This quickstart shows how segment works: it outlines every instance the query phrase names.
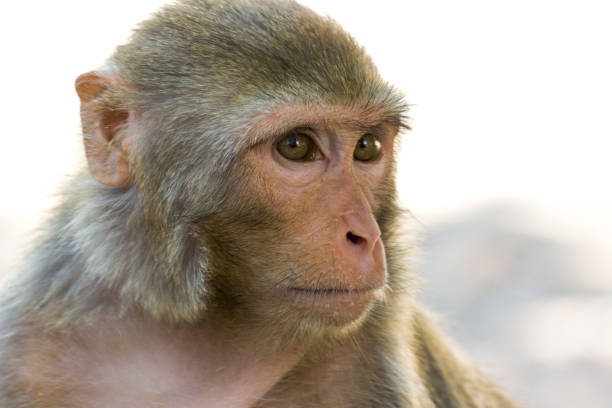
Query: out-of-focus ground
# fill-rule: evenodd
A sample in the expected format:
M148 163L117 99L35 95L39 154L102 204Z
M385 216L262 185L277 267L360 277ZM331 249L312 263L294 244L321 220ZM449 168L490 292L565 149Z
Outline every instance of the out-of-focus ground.
M502 206L479 209L461 217L423 227L422 246L425 250L419 270L424 281L422 300L441 316L446 332L514 397L529 407L538 408L578 407L609 408L612 400L612 271L609 265L600 263L596 251L546 235L534 228L533 214Z

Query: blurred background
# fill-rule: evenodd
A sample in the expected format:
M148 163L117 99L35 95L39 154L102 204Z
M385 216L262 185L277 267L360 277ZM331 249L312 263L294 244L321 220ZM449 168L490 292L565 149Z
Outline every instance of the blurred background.
M612 3L592 0L439 1L435 0L377 1L301 0L304 4L339 21L372 55L384 77L404 91L410 104L413 131L405 135L399 163L400 201L413 213L423 252L418 268L424 280L422 300L443 317L446 331L509 392L528 407L610 407L612 399L612 167L611 152L612 124ZM0 3L2 138L0 221L0 281L13 272L37 227L57 200L56 191L84 163L79 134L78 101L72 87L75 77L100 65L129 34L131 28L165 1L73 1L51 2L41 0L24 2L6 1Z

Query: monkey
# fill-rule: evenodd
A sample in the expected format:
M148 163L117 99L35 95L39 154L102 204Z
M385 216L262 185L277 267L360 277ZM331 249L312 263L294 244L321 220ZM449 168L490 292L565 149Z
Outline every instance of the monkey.
M402 132L409 129L405 96L381 78L370 56L336 23L290 0L180 0L164 7L134 30L129 41L119 46L103 66L76 78L75 86L81 105L82 134L87 166L64 188L62 201L54 211L21 268L0 297L0 406L8 408L145 407L350 407L354 408L515 407L501 392L438 331L434 318L417 302L418 279L409 262L415 248L401 239L402 210L395 195L395 158Z

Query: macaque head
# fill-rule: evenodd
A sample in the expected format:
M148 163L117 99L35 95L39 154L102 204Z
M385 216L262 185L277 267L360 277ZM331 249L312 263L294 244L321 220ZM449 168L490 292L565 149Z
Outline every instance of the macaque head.
M154 19L144 22L134 33L130 42L118 48L105 68L77 78L77 90L81 99L85 144L91 174L100 182L118 190L136 192L138 207L147 223L147 239L154 249L155 270L148 271L166 285L189 319L217 318L251 325L277 327L347 327L360 321L376 303L382 300L389 283L384 240L388 222L394 210L394 149L398 132L405 124L403 97L381 79L369 56L337 24L291 1L250 2L243 8L240 1L186 0L162 9Z

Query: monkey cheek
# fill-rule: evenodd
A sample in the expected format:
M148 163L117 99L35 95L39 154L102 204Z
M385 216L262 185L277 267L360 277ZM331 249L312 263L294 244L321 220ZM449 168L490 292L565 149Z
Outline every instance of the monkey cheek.
M372 252L371 263L366 263L366 269L368 286L374 288L381 288L385 285L387 278L387 264L384 246L381 240L379 239L374 246Z

